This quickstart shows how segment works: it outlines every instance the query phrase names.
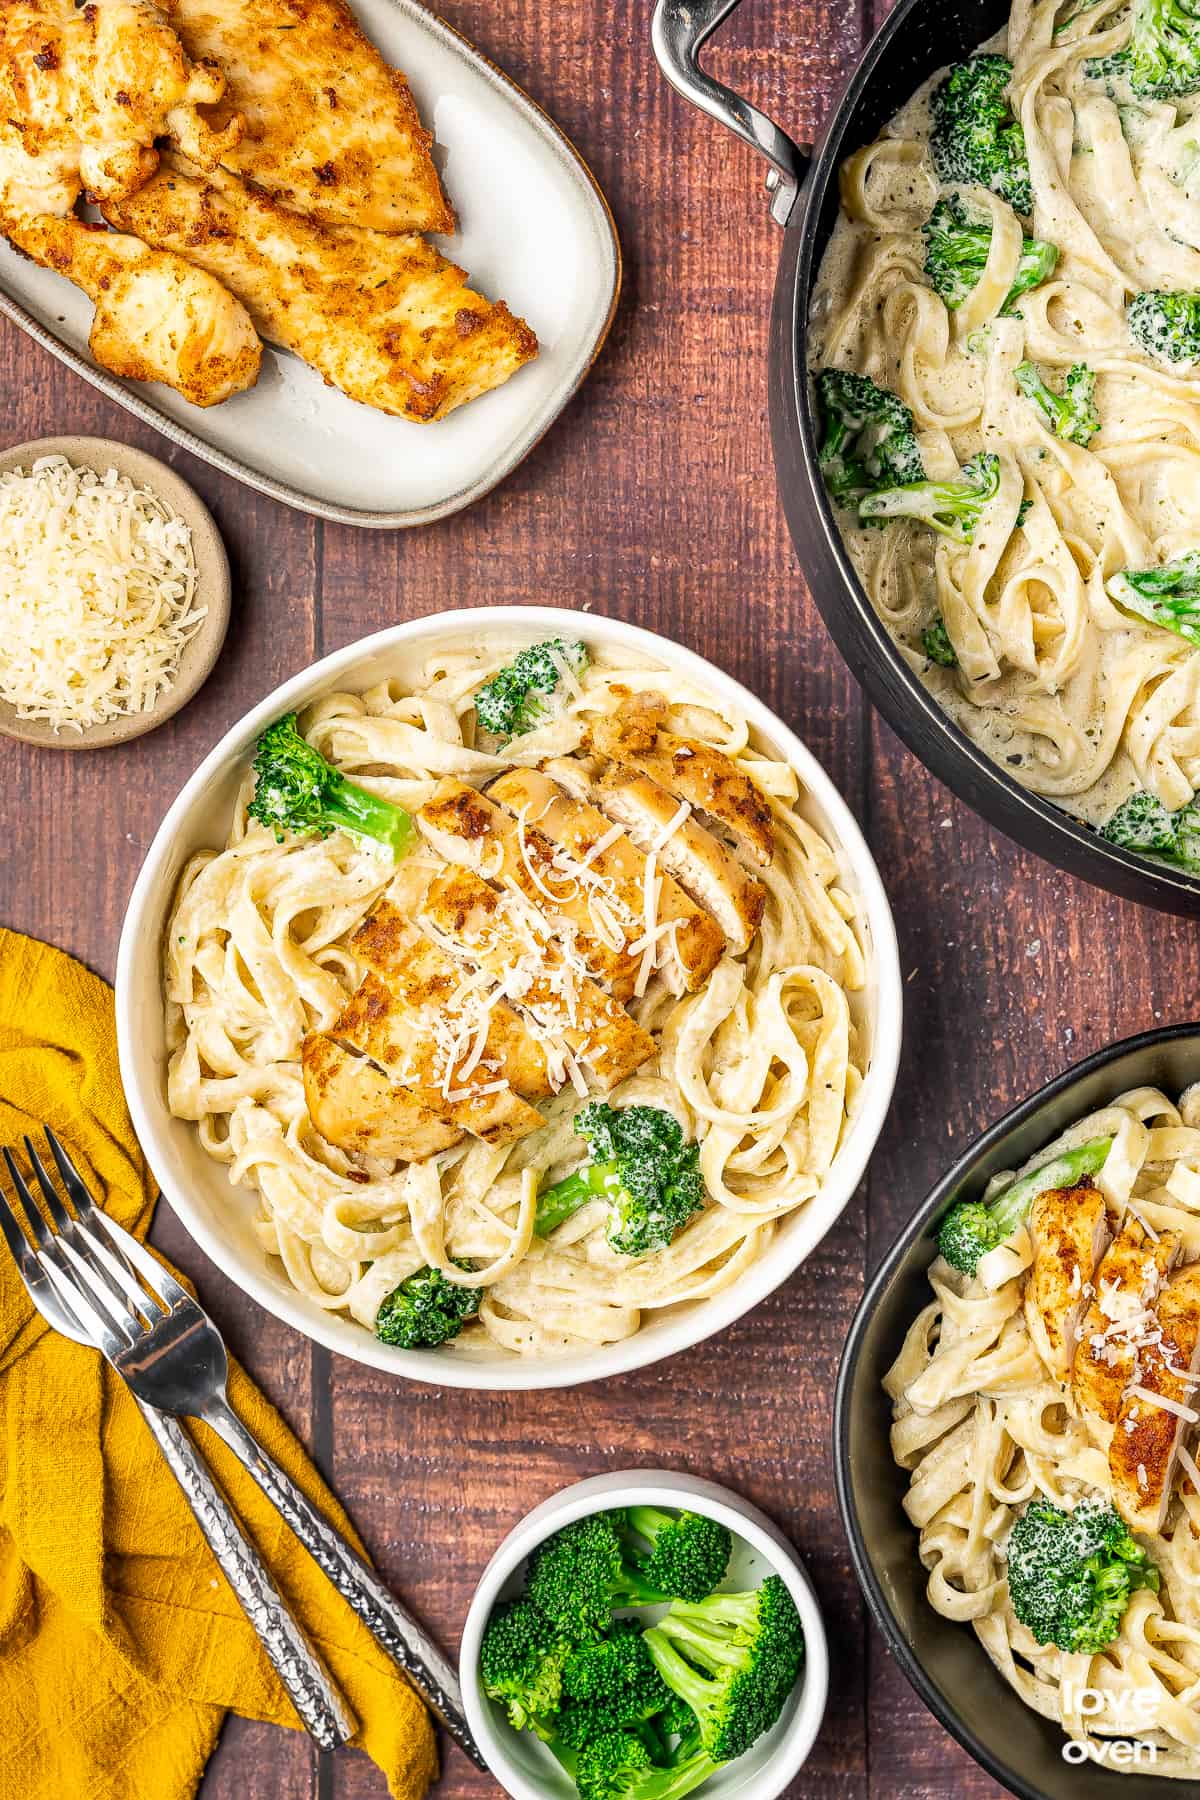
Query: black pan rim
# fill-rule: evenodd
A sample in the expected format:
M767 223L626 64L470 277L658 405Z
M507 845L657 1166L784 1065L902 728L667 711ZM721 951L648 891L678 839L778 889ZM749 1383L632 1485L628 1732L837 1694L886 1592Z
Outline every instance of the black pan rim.
M1200 1021L1155 1028L1109 1044L1064 1070L1006 1112L979 1135L921 1201L868 1282L844 1341L835 1388L832 1439L836 1501L850 1550L853 1569L875 1623L914 1691L947 1731L990 1774L1022 1800L1046 1800L1046 1794L996 1757L947 1703L910 1648L877 1579L853 1501L849 1462L850 1406L866 1331L902 1260L959 1187L1001 1138L1033 1117L1049 1103L1128 1053L1142 1052L1185 1039L1200 1040ZM977 1654L986 1653L975 1643Z
M983 820L1063 870L1111 893L1179 915L1200 915L1200 881L1109 843L1064 809L1024 788L972 742L902 659L857 578L818 467L817 425L806 368L807 306L817 268L818 221L844 153L844 140L857 106L901 33L927 0L901 0L868 46L822 134L791 223L778 280L775 299L778 335L773 333L773 352L782 356L782 381L770 383L772 407L781 409L775 424L777 472L784 502L798 501L821 532L822 548L837 570L843 595L830 599L819 581L809 582L814 601L850 669L885 719L922 763ZM779 436L798 427L805 488L798 496L788 494L788 475L779 456ZM864 656L851 656L849 638L857 637Z

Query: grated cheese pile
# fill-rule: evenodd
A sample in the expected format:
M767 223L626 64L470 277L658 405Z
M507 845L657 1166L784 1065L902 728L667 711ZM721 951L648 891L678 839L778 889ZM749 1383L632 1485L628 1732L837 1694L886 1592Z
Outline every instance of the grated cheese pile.
M15 708L20 719L78 731L122 716L150 710L174 679L182 652L206 614L195 605L196 571L190 529L158 497L110 469L103 475L55 456L39 459L28 473L19 468L0 475L0 697Z

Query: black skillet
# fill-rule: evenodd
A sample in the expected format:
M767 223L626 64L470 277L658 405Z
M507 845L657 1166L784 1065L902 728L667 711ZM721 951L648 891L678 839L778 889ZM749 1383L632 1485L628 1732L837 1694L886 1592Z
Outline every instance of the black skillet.
M818 425L806 369L808 298L838 212L837 168L848 153L868 143L934 71L972 51L1005 24L1010 8L1007 0L902 0L869 46L816 149L798 146L778 125L699 66L699 51L740 0L658 0L653 27L654 50L666 77L678 91L757 150L771 164L767 179L771 216L785 229L771 319L769 393L777 481L796 550L814 598L842 655L881 713L921 760L986 820L1061 868L1122 896L1177 913L1200 915L1200 882L1113 846L1049 802L1025 791L961 733L902 660L875 613L845 551L817 464Z

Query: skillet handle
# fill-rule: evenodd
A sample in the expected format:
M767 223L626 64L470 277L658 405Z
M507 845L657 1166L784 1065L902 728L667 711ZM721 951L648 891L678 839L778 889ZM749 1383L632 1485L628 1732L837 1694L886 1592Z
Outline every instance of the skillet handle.
M812 150L797 145L772 119L699 66L699 54L707 41L741 0L657 0L652 22L652 45L661 70L670 84L687 99L760 153L771 166L766 178L772 218L780 225L788 224Z

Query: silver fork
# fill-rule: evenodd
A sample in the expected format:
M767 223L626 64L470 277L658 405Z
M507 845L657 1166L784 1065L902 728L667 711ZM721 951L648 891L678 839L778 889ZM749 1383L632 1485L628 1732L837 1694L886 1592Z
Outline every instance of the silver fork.
M480 1769L487 1769L464 1714L456 1671L419 1624L401 1607L371 1568L321 1514L235 1415L226 1397L227 1357L220 1333L201 1307L143 1246L94 1203L77 1169L52 1131L45 1126L45 1137L76 1216L70 1214L29 1138L25 1148L56 1230L48 1231L10 1153L5 1151L9 1172L28 1213L43 1226L36 1253L46 1275L144 1408L205 1421L242 1462L326 1575L421 1694L457 1744Z
M352 1737L356 1724L320 1658L285 1603L260 1556L246 1538L190 1438L174 1418L159 1412L135 1396L140 1413L184 1494L202 1532L235 1595L257 1633L305 1727L321 1747L332 1750ZM68 1281L53 1282L41 1257L55 1257L54 1241L33 1201L8 1148L3 1153L34 1241L32 1245L0 1188L0 1229L36 1309L55 1331L94 1350L99 1347L63 1294L79 1303ZM56 1209L66 1214L55 1196Z

